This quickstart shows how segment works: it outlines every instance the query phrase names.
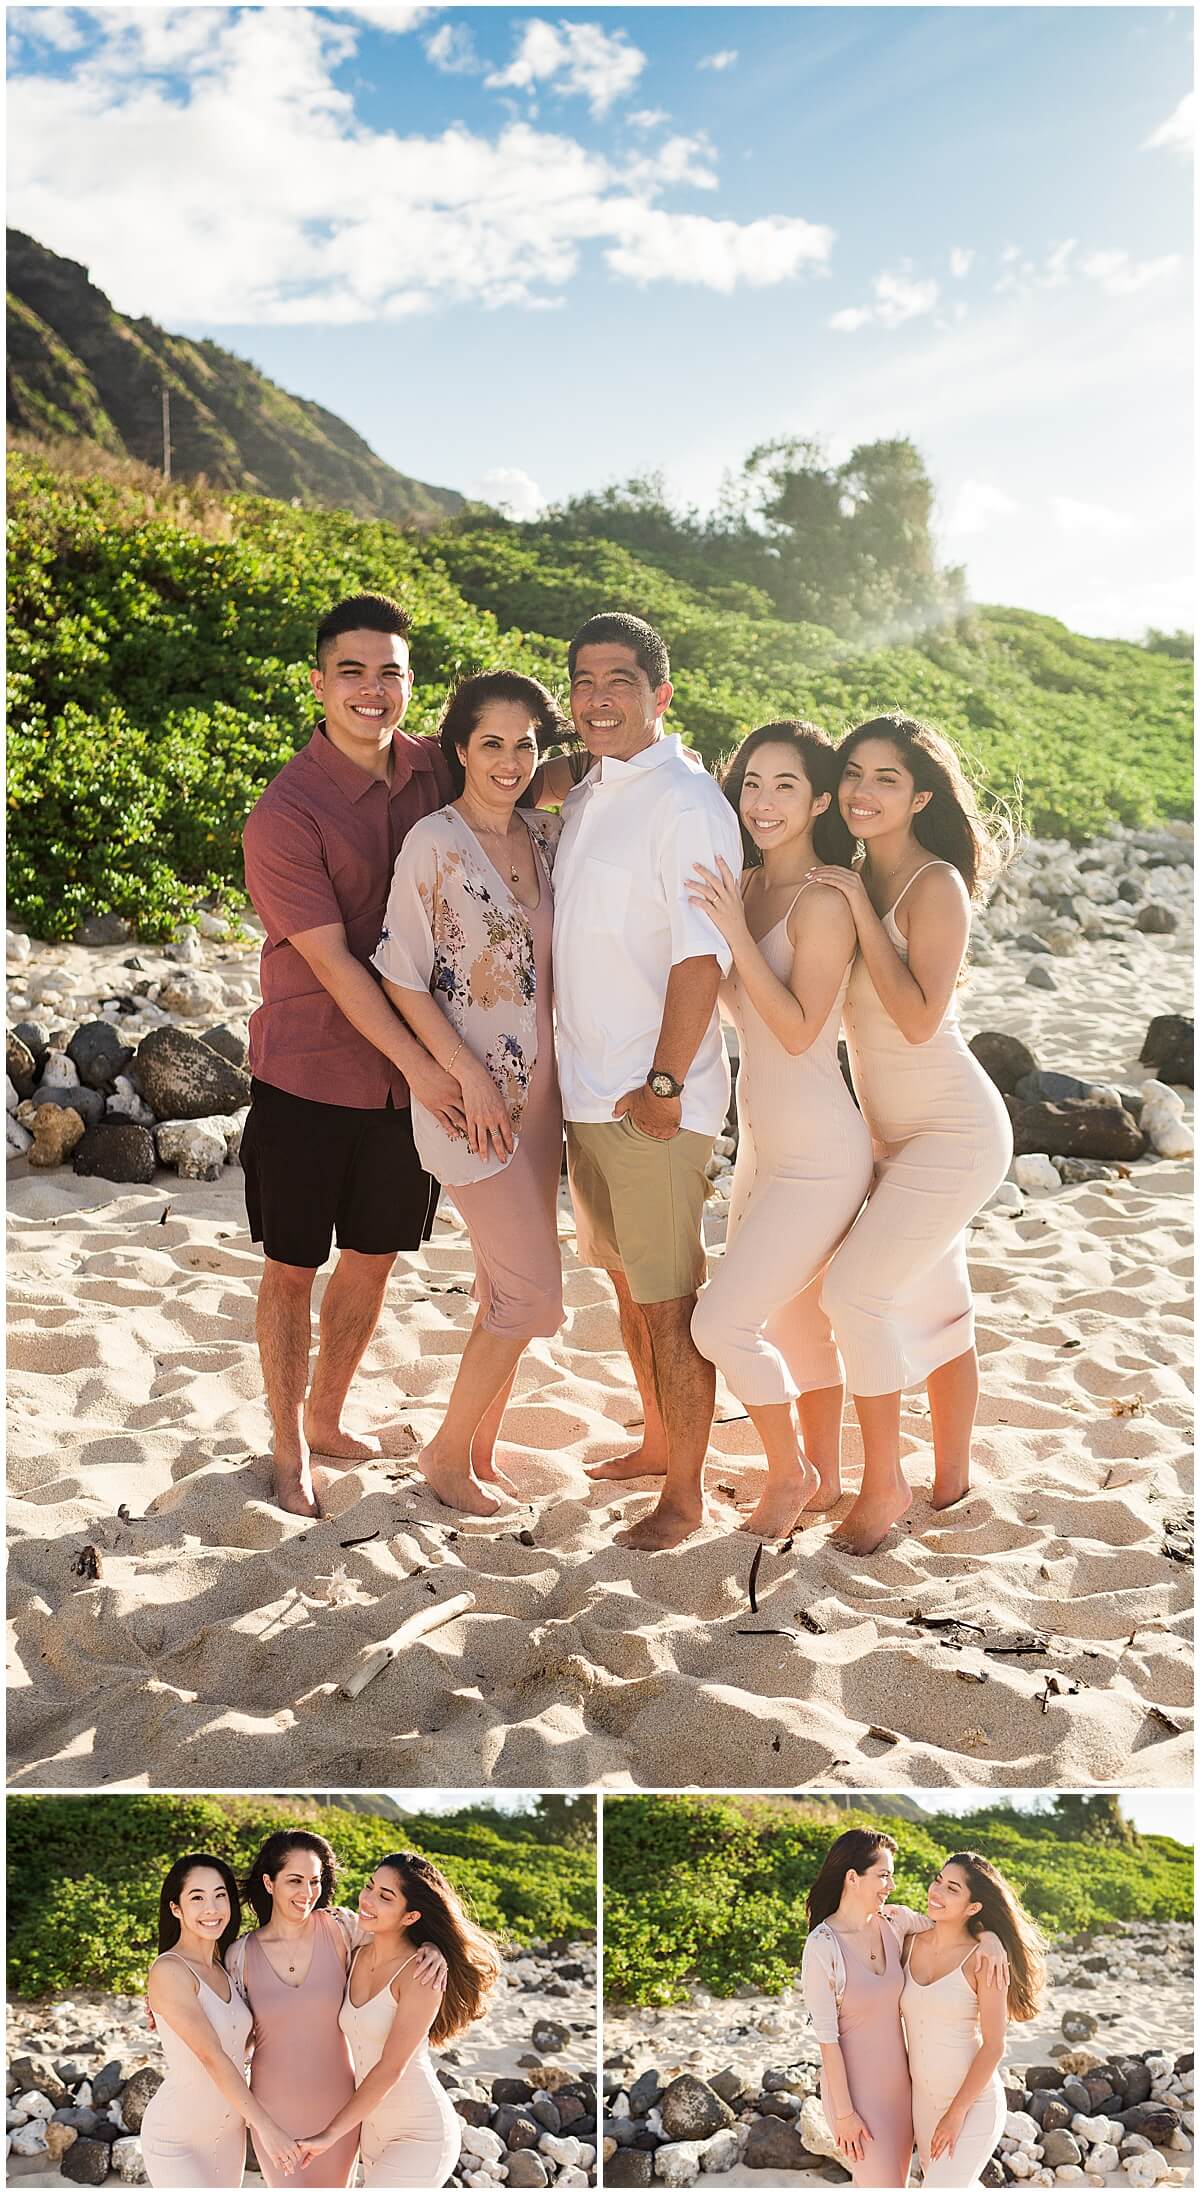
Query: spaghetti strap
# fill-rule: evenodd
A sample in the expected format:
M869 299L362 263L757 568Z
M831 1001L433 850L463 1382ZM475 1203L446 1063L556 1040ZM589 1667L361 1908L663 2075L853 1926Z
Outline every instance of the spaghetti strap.
M952 865L940 859L933 859L920 867L910 878L887 911L887 915L893 915L911 886L921 875L934 866L941 866Z

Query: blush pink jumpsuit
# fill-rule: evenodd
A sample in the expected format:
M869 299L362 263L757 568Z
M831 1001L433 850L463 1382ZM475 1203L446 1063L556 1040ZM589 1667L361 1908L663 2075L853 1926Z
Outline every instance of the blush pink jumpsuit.
M246 1941L243 1990L255 2017L255 2043L250 2080L251 2090L280 2129L295 2138L321 2131L355 2092L355 2074L348 2045L339 2023L346 1974L340 1953L338 1923L324 1910L311 1915L315 1936L308 1970L300 1986L283 1982L254 1933ZM308 2165L284 2175L262 2157L258 2165L267 2185L290 2188L343 2187L351 2183L358 2147L357 2133L353 2131Z
M908 2183L913 2147L912 2087L900 2018L900 2000L905 1978L899 1948L891 1927L884 1923L879 1930L885 1954L885 1971L878 1975L842 1936L838 1938L847 1978L838 2011L838 2041L845 2064L851 2103L871 2132L863 2160L850 2167L855 2187L904 2188ZM831 2131L836 2120L822 2081L822 2101Z

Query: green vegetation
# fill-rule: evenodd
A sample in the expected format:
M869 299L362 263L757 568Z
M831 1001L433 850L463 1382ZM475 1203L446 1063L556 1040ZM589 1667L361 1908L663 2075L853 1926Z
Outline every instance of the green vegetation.
M515 1947L556 1936L591 1937L595 1927L595 1841L578 1833L578 1823L507 1815L476 1807L443 1816L408 1815L401 1821L303 1800L247 1797L103 1795L82 1797L12 1797L7 1806L8 1974L10 1993L29 2000L85 1988L139 1992L157 1945L157 1912L162 1881L173 1860L192 1849L226 1857L240 1879L268 1834L288 1825L306 1825L331 1839L342 1866L340 1896L351 1905L364 1878L387 1851L415 1847L441 1865L480 1921Z
M928 1882L952 1851L976 1848L1000 1867L1043 1930L1051 1936L1135 1918L1191 1918L1193 1852L1167 1837L1114 1834L1112 1819L1071 1812L1032 1816L1002 1806L982 1807L977 1815L938 1817L918 1825L875 1809L835 1809L827 1803L632 1796L611 1800L605 1807L605 1989L609 2001L660 2006L684 2000L695 1982L720 1997L748 1987L776 1996L794 1983L807 1933L804 1899L832 1840L846 1828L861 1825L892 1834L898 1843L895 1900L923 1910Z
M307 673L317 615L341 594L374 588L398 594L414 613L417 687L409 728L431 730L448 682L466 670L509 663L562 688L566 638L587 613L621 605L651 618L670 641L676 688L671 720L711 762L769 715L807 715L832 732L897 706L928 718L956 740L993 796L1020 803L1026 828L1082 840L1114 820L1141 824L1189 813L1191 666L1177 653L1084 638L1030 611L978 608L881 646L781 612L763 581L773 573L742 520L726 544L687 540L684 522L616 511L613 525L646 540L643 552L597 533L594 511L519 526L475 510L435 534L188 485L168 487L149 469L72 442L20 451L10 459L10 908L39 937L69 936L86 913L114 911L161 935L206 895L236 905L241 890L240 827L257 794L306 736L314 714ZM854 550L859 627L872 596L861 542ZM893 575L891 628L917 587L902 571ZM953 576L927 571L922 586L949 589ZM906 458L900 484L916 495Z

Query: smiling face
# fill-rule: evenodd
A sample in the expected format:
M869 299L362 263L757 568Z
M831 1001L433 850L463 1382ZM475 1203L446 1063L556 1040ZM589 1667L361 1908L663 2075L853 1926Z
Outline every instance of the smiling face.
M851 751L844 764L838 790L839 809L852 834L866 843L905 830L933 795L917 791L914 777L900 749L887 739L869 738L860 741Z
M342 633L327 643L321 663L310 675L314 694L323 703L327 728L336 745L353 758L357 750L366 758L373 757L402 722L411 696L413 680L407 641L399 635L363 629Z
M358 1917L364 1928L377 1933L408 1929L420 1919L420 1911L408 1905L401 1876L393 1868L381 1866L376 1869L360 1893L358 1904Z
M754 844L764 851L794 841L810 830L813 822L830 804L829 793L815 794L797 751L786 742L765 742L754 750L744 772L738 813Z
M537 727L525 704L510 700L491 700L483 706L467 744L456 749L465 774L465 797L485 808L493 808L499 803L514 803L529 785L538 763Z
M184 1880L178 1901L170 1906L184 1933L192 1933L202 1941L215 1945L230 1923L231 1911L229 1892L221 1875L215 1868L204 1866L190 1869Z
M882 1910L894 1886L894 1855L884 1847L877 1851L870 1867L861 1873L847 1872L846 1887L860 1904L872 1913Z
M600 642L580 647L571 684L570 705L574 726L593 757L627 760L654 742L658 721L670 702L673 689L668 681L655 688L631 647L619 643Z
M953 1926L965 1926L966 1922L982 1909L980 1902L973 1898L970 1882L963 1868L952 1862L943 1867L930 1885L927 1895L927 1908L931 1919Z
M290 1921L305 1921L317 1907L322 1891L322 1871L320 1861L316 1854L302 1847L297 1847L287 1852L274 1879L264 1875L265 1885L271 1897L275 1915Z

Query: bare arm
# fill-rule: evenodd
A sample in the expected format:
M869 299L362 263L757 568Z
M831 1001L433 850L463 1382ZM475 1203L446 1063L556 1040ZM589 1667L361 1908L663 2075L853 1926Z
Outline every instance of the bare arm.
M352 1025L402 1073L419 1100L451 1130L461 1130L465 1120L460 1086L440 1068L389 1004L377 982L349 950L342 924L332 924L292 935L289 940Z
M981 1987L968 1968L967 1976L976 1990L979 2006L981 2041L953 2100L935 2128L931 2141L931 2153L935 2158L944 2153L952 2155L969 2109L983 2094L1004 2056L1008 2015L1006 1994L992 1987ZM970 1965L977 1965L977 1959L972 1959Z
M199 1982L186 1965L174 1959L158 1960L150 1973L147 1996L157 2020L171 2028L197 2058L227 2104L248 2124L275 2164L289 2172L299 2159L299 2148L278 2127L254 2097L244 2077L221 2046L213 2026L199 2002Z
M825 2084L833 2117L832 2131L839 2151L846 2160L853 2162L862 2160L866 2141L871 2137L869 2127L856 2111L851 2097L844 2057L839 2043L820 2042L819 2046Z
M683 1083L713 1014L720 977L719 961L711 954L678 961L672 968L666 990L663 1015L651 1065L667 1072ZM655 1139L668 1140L679 1132L682 1107L681 1098L657 1098L643 1083L617 1100L613 1117L619 1118L628 1113L636 1128Z
M305 2164L363 2122L395 2086L433 2025L440 1994L414 1979L411 1967L392 1984L396 2008L383 2052L378 2061L347 2102L318 2136L298 2143Z
M500 1089L485 1064L476 1057L430 992L404 988L383 977L383 987L387 997L440 1070L457 1085L469 1146L476 1155L487 1158L494 1143L496 1157L509 1157L516 1145L509 1114Z
M701 866L695 873L702 880L690 903L703 906L730 946L736 971L752 1004L788 1053L797 1057L809 1049L827 1020L856 944L854 918L841 894L816 886L797 901L789 918L788 935L794 956L787 983L776 976L750 932L738 880L722 858L716 873Z
M572 763L579 758L561 754L552 758L541 765L536 784L536 807L541 808L559 807L586 770L577 771ZM589 769L592 765L591 756L586 755L586 764Z
M814 877L841 890L853 912L860 952L884 1007L910 1045L926 1042L939 1027L953 994L969 938L970 912L966 888L955 871L938 864L915 882L906 903L908 961L906 965L871 903L858 872L829 867L814 870Z

